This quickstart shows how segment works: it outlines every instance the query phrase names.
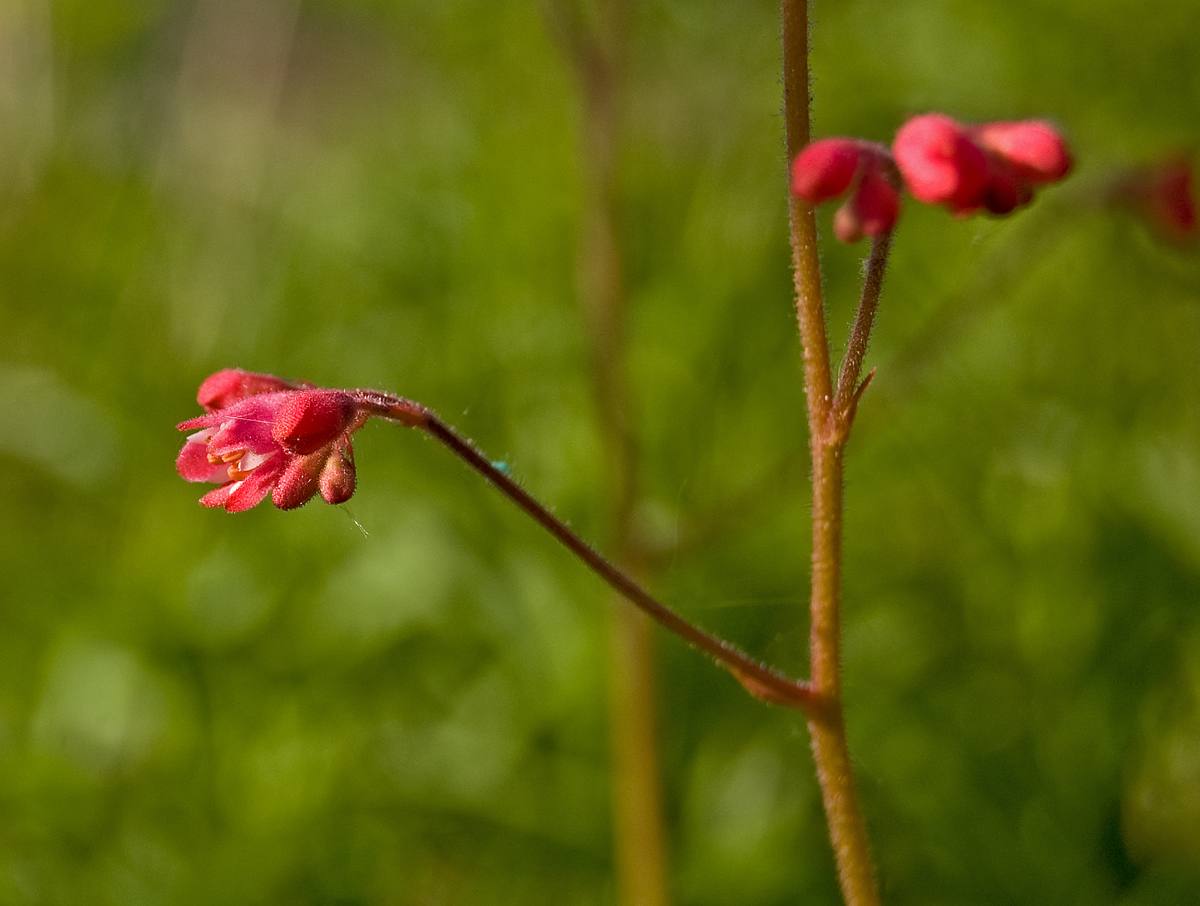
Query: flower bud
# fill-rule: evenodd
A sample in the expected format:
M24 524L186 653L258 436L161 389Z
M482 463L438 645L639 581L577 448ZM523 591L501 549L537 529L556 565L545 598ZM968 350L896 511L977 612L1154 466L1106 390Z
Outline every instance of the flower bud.
M864 165L859 185L835 215L834 222L835 233L840 241L849 243L858 241L865 236L876 237L883 235L893 228L899 216L899 193L892 180L894 168L890 160L877 155L871 155Z
M1032 200L1033 190L1029 183L1019 180L1014 173L1003 167L993 167L989 172L988 178L979 196L979 201L983 208L992 214L1005 215Z
M288 400L277 415L272 430L273 438L288 451L304 455L311 453L331 442L339 435L347 430L358 415L358 407L353 397L344 391L334 390L310 390L297 393Z
M899 215L898 179L890 153L884 147L871 142L841 138L830 138L817 141L805 148L792 164L792 193L816 205L848 192L848 198L834 215L834 232L841 242L855 242L866 236L877 237L893 229Z
M842 195L848 189L859 167L861 153L859 143L849 138L825 138L808 145L795 159L792 169L792 193L815 205Z
M320 474L320 493L326 502L335 505L349 501L356 488L356 473L354 464L352 447L347 443L344 451L337 449L332 451Z
M899 129L893 147L896 162L912 195L922 202L945 205L954 215L964 216L982 208L993 214L1006 214L1032 200L1036 186L1060 180L1073 166L1065 141L1053 127L1042 121L996 122L967 128L941 113L914 117Z
M1017 178L1036 184L1056 181L1063 178L1072 168L1072 159L1064 139L1049 123L1039 121L985 123L970 130L970 134L983 149L1003 159L1012 170Z
M272 503L281 510L290 510L305 505L317 493L320 472L324 462L324 456L320 454L293 457L280 475L271 492Z
M1179 156L1133 170L1117 184L1112 194L1115 200L1132 208L1146 223L1167 240L1183 245L1195 241L1198 233L1197 206L1192 163L1185 157Z
M921 202L932 204L944 204L956 213L965 213L979 206L979 197L987 178L988 164L986 155L971 139L964 128L951 118L940 114L929 114L911 119L897 132L893 147L896 163L912 195Z

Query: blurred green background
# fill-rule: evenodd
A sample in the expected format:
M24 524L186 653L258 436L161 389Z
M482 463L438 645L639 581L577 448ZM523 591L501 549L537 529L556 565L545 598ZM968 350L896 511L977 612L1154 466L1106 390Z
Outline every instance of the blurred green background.
M553 542L433 442L382 424L357 435L360 489L348 507L228 514L202 509L172 467L201 379L232 365L333 386L380 387L430 404L602 547L606 489L573 276L582 184L578 88L535 3L470 0L135 0L0 1L0 841L0 904L614 904L604 685L605 590ZM849 733L888 904L1184 904L1200 899L1200 264L1125 217L1088 205L1109 169L1195 143L1200 122L1200 3L931 1L817 0L814 13L815 132L888 140L906 115L939 108L966 120L1050 116L1068 132L1080 162L1072 180L1011 221L964 220L910 205L901 224L869 367L880 369L862 407L848 462L845 633ZM808 503L805 424L786 245L777 5L651 0L633 7L619 190L630 287L631 374L644 489L643 532L661 551L652 585L669 604L793 673L805 673ZM762 705L677 641L660 635L662 739L673 887L679 904L831 904L839 902L804 727L795 714ZM825 246L832 341L844 342L864 249Z

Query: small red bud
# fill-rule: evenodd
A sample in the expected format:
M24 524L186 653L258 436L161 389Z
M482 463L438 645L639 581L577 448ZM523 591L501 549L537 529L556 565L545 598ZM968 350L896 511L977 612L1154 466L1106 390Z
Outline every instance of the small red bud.
M1178 244L1188 244L1196 240L1198 232L1197 205L1192 164L1186 157L1180 156L1134 170L1118 183L1113 194L1116 200L1129 206L1163 237Z
M865 236L877 237L893 229L899 215L899 196L895 166L887 149L874 143L846 138L827 138L813 143L797 156L792 169L792 193L814 204L840 196L848 191L850 195L836 213L834 219L835 236L842 242L857 242Z
M897 164L913 196L922 202L945 205L954 214L962 217L982 208L1000 216L1030 202L1038 185L1060 180L1072 168L1071 156L1061 135L1050 124L1041 121L997 122L967 128L941 113L915 117L899 129L893 147Z
M897 133L893 146L895 161L912 195L921 202L946 205L955 213L968 213L980 205L980 194L987 180L988 164L986 155L971 139L966 130L952 118L941 114L928 114L913 118L904 124Z
M853 205L854 217L860 226L862 235L877 238L893 229L899 215L899 193L893 181L895 170L890 158L873 154L865 165L860 184L847 203Z
M839 196L848 189L859 167L861 152L859 142L846 138L825 138L808 145L795 159L792 169L792 193L815 205Z
M276 507L282 510L295 509L307 503L318 490L318 481L324 458L321 454L293 457L279 477L271 492L272 501Z
M1006 167L994 166L990 172L989 177L980 194L979 200L983 208L992 214L1005 215L1032 200L1032 188L1028 183L1018 179L1014 173Z
M1003 159L1013 170L1018 178L1035 184L1056 181L1063 178L1071 169L1072 159L1064 140L1055 128L1046 122L1032 121L986 123L970 130L972 136L981 147Z
M348 501L352 496L356 488L356 472L354 464L352 447L347 443L344 451L334 448L320 473L320 493L326 502L335 505Z

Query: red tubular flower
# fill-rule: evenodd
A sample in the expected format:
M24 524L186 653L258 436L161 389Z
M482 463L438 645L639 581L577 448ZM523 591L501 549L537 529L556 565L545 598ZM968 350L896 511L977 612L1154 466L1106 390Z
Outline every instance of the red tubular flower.
M969 128L942 114L928 114L911 119L900 128L893 144L894 159L912 195L922 202L947 206L956 216L966 216L982 208L994 214L1006 214L1032 200L1036 186L1061 180L1073 166L1064 139L1051 125L1040 121L996 122Z
M203 505L237 513L255 506L270 492L274 504L282 510L301 506L318 493L331 504L346 502L356 489L351 435L366 421L369 413L352 394L338 390L315 389L269 376L229 370L212 376L202 386L197 398L209 410L206 414L179 424L177 429L192 431L177 460L177 472L188 481L220 483L219 487L200 498Z
M848 193L848 198L835 214L834 227L837 237L844 242L855 242L866 236L878 237L893 229L899 215L898 177L890 153L884 147L874 143L846 138L829 138L816 141L805 148L792 163L792 193L816 205Z
M354 422L359 409L357 400L346 392L333 390L307 390L289 394L272 425L272 436L282 446L291 452L306 455L326 446ZM361 421L354 429L361 426Z

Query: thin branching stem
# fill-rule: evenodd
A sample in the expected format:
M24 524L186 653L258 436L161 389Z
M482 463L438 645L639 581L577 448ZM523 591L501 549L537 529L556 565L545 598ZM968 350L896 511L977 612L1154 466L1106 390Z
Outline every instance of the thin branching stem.
M377 391L355 391L356 398L376 417L423 430L444 445L542 526L611 587L657 622L726 668L753 694L762 699L795 708L809 717L817 711L817 703L808 685L752 658L731 643L697 627L657 600L618 567L596 551L501 469L430 410L417 403Z
M875 319L891 246L893 233L889 231L881 236L874 238L865 271L863 290L845 355L841 365L833 408L834 419L844 421L847 432L858 400L866 387L859 380Z

